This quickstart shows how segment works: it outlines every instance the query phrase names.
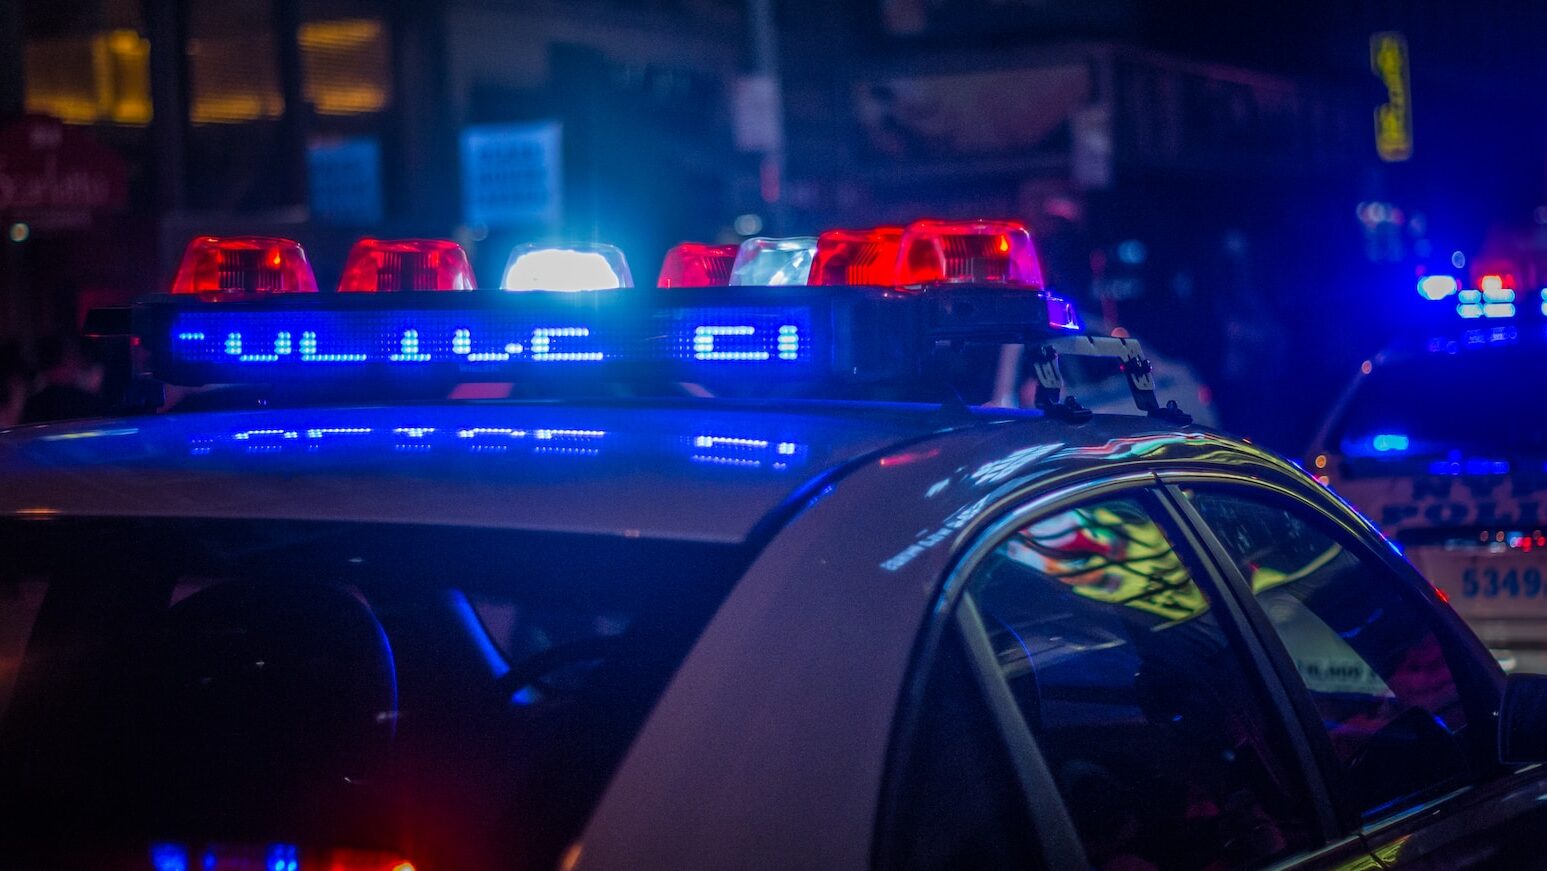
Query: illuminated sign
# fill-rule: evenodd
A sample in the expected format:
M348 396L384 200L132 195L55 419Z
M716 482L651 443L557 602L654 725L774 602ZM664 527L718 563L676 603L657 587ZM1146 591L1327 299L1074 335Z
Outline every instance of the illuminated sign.
M1387 90L1387 102L1375 109L1375 139L1377 152L1382 160L1389 162L1405 161L1412 156L1413 142L1410 83L1407 47L1404 37L1398 32L1380 32L1371 37L1371 68Z
M130 328L150 354L148 371L160 380L176 384L334 382L363 379L381 389L408 382L529 381L559 377L604 382L672 380L761 388L770 380L867 382L919 377L941 341L1005 342L1069 333L1066 325L1049 323L1050 306L1061 301L1037 290L967 287L916 294L881 288L729 287L725 288L631 288L589 292L413 291L386 293L237 293L161 295L135 305Z
M811 309L802 306L669 309L639 323L615 317L581 316L494 309L430 310L223 310L219 307L178 312L168 323L165 342L174 363L298 374L298 370L343 369L383 365L404 370L449 363L469 373L538 364L577 366L607 362L670 361L689 363L792 365L811 362Z
M562 128L556 121L523 124L481 125L462 130L460 143L464 221L469 224L499 226L534 224L555 224L560 220L563 195L561 155L562 147Z
M381 222L383 214L380 141L372 137L361 137L344 140L314 143L308 146L308 188L311 211L316 218L330 223L367 225Z

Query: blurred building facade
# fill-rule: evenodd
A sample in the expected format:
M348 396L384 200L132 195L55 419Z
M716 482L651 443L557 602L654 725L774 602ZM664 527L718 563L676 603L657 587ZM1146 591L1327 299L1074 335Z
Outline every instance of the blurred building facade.
M540 0L24 0L0 10L0 294L0 336L30 336L70 327L88 305L122 301L165 285L188 238L199 233L271 233L301 238L324 285L336 277L349 244L360 236L455 236L471 249L484 283L494 283L511 244L549 237L621 243L645 281L673 242L944 217L1015 215L1033 225L1051 278L1109 326L1126 328L1202 369L1233 426L1299 434L1323 397L1296 385L1331 383L1369 348L1386 298L1411 293L1413 275L1478 246L1490 225L1530 215L1546 198L1547 116L1534 101L1547 72L1536 56L1547 35L1547 9L1519 0L1442 4L1317 0L1282 10L1216 0ZM1384 161L1375 146L1374 112L1394 99L1372 56L1372 35L1391 31L1405 38L1410 157Z
M482 275L495 282L511 242L543 238L605 239L655 253L729 211L738 177L755 177L756 163L739 159L731 144L727 88L743 59L744 29L739 5L718 0L418 3L411 0L63 0L9 4L0 25L0 53L13 60L0 74L0 127L56 130L71 139L97 144L124 181L124 194L87 208L58 208L55 202L23 202L5 194L12 182L0 162L0 215L13 238L3 262L4 333L24 337L70 327L86 306L126 300L165 285L187 240L195 234L269 233L301 239L323 283L336 278L349 243L361 236L456 236L475 252ZM43 167L19 184L54 184Z

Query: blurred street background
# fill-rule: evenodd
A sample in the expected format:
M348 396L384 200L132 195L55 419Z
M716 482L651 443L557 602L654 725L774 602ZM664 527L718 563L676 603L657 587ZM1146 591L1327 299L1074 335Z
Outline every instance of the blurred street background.
M1421 316L1414 282L1431 273L1465 275L1490 258L1540 259L1547 242L1547 4L1502 0L1265 4L1166 0L448 0L10 0L0 11L0 414L55 384L77 403L113 392L112 349L72 341L87 310L164 289L190 236L255 233L300 239L324 287L335 283L348 247L359 236L456 238L490 282L515 243L565 239L615 242L647 281L668 247L684 239L719 241L941 218L1012 217L1031 226L1049 283L1078 302L1093 325L1138 336L1167 361L1192 370L1183 406L1208 401L1223 426L1295 454L1358 365Z

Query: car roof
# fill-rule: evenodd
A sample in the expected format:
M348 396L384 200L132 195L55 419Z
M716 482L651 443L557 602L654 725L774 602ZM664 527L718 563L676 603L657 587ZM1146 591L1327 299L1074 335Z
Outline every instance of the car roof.
M1146 417L1101 415L1079 426L1029 413L944 408L940 406L846 402L764 404L701 400L599 404L415 404L363 407L311 407L143 416L24 427L0 434L0 515L27 517L76 516L179 517L381 522L474 526L736 543L758 538L760 528L814 497L856 463L895 461L914 445L948 432L1022 419L1034 422L1030 451L1040 442L1054 448L1166 432Z

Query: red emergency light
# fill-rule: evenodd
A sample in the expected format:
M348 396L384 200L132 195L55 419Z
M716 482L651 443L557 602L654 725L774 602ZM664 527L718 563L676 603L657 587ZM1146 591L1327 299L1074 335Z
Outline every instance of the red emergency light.
M901 227L880 227L866 230L829 230L819 235L809 285L894 286L897 282L898 258L903 231Z
M660 271L658 281L658 287L706 287L727 285L739 247L735 244L721 245L692 242L684 242L673 247L667 252Z
M349 253L338 288L340 292L456 291L476 289L476 280L465 251L454 241L425 239L381 240L366 238L357 242Z
M955 221L921 220L908 225L901 237L896 282L898 286L911 287L944 283L998 284L1042 288L1043 280L1040 266L1028 229L1016 221Z
M312 270L299 243L288 239L254 236L222 237L203 236L193 239L188 245L172 286L173 294L264 293L314 293L318 290Z

